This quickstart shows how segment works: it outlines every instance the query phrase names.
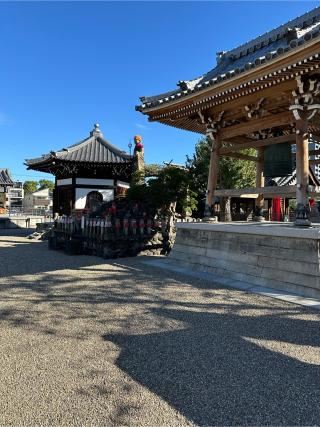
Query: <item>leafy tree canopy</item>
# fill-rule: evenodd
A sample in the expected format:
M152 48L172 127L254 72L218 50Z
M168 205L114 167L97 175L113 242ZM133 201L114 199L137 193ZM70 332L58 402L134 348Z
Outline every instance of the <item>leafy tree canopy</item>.
M23 187L25 195L30 194L36 191L37 191L38 183L37 181L25 181L23 185Z
M219 170L217 187L226 189L235 188L244 188L254 186L256 173L254 164L252 162L228 157L221 156L219 160ZM203 197L206 192L210 160L211 146L211 141L204 138L199 141L196 145L194 154L192 158L187 156L187 160L186 165L189 170L192 177L192 190ZM252 149L242 150L241 153L251 155L256 152Z
M149 203L164 214L168 213L172 208L183 215L190 213L196 206L196 202L195 193L190 188L190 179L189 172L185 169L172 166L167 166L160 169L157 177L150 179L146 182L142 183L137 182L138 180L134 179L128 192L128 197L132 199Z
M54 182L46 179L42 179L38 181L25 181L23 185L25 195L30 194L38 190L46 189L47 188L52 191L54 188Z
M41 179L38 184L39 186L39 190L45 189L47 188L52 191L53 190L55 186L54 182L46 179Z

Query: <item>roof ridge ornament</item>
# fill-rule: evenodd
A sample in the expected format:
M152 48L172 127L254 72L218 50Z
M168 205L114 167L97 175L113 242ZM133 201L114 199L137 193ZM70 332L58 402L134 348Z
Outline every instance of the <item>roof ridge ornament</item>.
M94 125L94 129L90 132L90 136L98 136L102 137L103 135L100 129L100 125L99 123L95 123Z
M220 52L216 52L216 60L218 66L226 56L227 51L218 51Z
M301 28L296 26L294 27L287 27L286 29L285 36L287 40L288 44L289 43L292 41L297 39L298 37L298 33L300 29Z

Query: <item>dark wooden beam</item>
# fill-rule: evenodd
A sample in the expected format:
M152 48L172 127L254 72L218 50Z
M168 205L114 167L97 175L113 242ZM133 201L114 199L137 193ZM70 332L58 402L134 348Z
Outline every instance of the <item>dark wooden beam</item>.
M309 160L309 164L312 165L316 165L320 164L320 159L315 159L313 160Z
M236 151L238 151L249 148L258 148L270 145L278 144L286 142L293 144L295 143L295 134L290 134L288 135L283 135L278 137L274 137L261 140L252 141L240 144L237 144L233 146L225 147L220 150L220 154L223 155Z
M311 150L309 151L309 155L320 155L320 149L316 149L318 150Z
M286 111L281 113L269 115L265 117L256 119L252 119L242 123L235 125L223 128L220 130L221 138L226 139L241 135L243 135L257 131L270 128L293 123L294 121L293 115L291 111Z
M278 196L287 197L292 196L290 197L295 197L296 193L296 185L290 185L288 186L280 186L262 187L258 187L242 189L222 189L216 190L215 195L222 197L244 197L247 195L254 195L258 196L260 193L266 197L273 197ZM310 190L310 194L315 195L320 193L320 187L311 186Z

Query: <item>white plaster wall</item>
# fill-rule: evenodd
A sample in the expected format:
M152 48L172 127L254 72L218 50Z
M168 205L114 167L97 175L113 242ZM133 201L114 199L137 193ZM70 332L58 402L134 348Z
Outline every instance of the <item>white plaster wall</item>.
M76 178L76 184L83 185L93 185L114 186L114 180L110 179L104 179L86 178Z
M58 179L57 182L57 186L67 185L71 185L72 183L72 178L67 178L63 179Z

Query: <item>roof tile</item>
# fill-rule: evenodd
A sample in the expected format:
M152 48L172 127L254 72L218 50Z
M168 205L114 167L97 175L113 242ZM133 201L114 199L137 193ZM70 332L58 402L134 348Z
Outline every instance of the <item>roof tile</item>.
M64 161L77 162L109 163L124 163L131 162L133 158L132 156L119 149L104 139L101 132L91 132L90 137L78 143L58 151L43 155L42 157L26 160L26 166L32 167L40 163L47 162L48 160L57 159Z

